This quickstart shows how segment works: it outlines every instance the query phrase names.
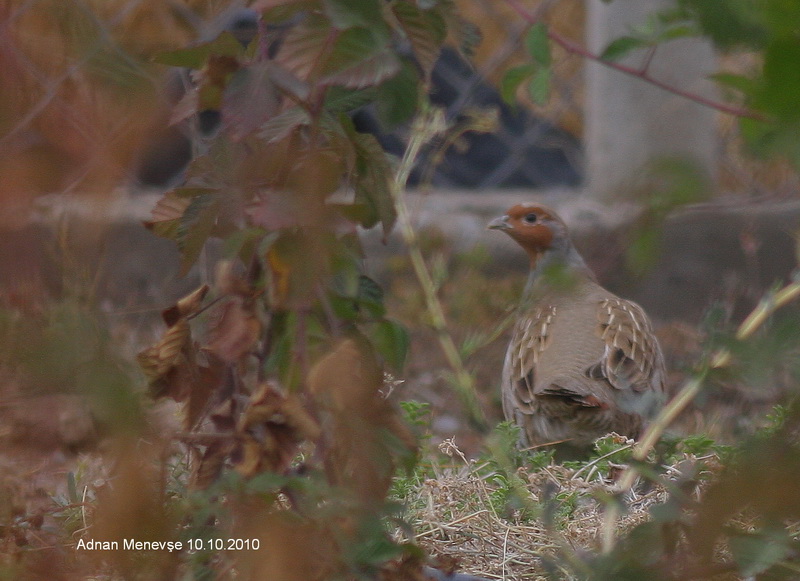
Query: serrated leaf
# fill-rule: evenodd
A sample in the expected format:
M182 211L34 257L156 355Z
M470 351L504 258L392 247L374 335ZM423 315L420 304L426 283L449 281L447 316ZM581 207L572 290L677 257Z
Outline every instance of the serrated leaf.
M400 72L382 83L378 88L377 93L376 107L379 120L385 129L391 130L408 121L412 118L417 109L419 84L418 76L411 63L404 62Z
M184 276L195 263L206 242L213 232L219 212L219 200L217 194L205 194L192 198L189 206L180 221L177 241L181 254L181 276Z
M326 19L310 15L303 23L292 28L288 34L277 57L284 66L302 79L359 89L378 84L396 73L399 69L399 61L391 47L388 38L368 28L355 27L340 31L332 27Z
M186 273L196 260L206 240L210 235L215 225L218 212L218 190L209 188L195 187L177 189L167 193L157 204L152 212L153 220L145 222L145 226L158 235L175 241L181 253L182 275Z
M374 88L370 88L362 90L354 90L341 87L331 87L326 93L324 105L326 111L330 113L336 113L351 112L364 106L374 101L378 92Z
M318 8L319 4L318 0L292 0L279 5L266 8L261 11L261 18L264 22L277 23L281 23L296 16L299 12L313 10Z
M177 195L174 191L170 191L160 198L151 212L152 220L143 222L145 226L159 236L173 240L177 238L180 224L179 220L183 215L190 203L190 200Z
M531 99L538 105L543 106L547 104L550 94L551 69L548 67L543 67L536 70L528 86Z
M538 22L529 29L525 40L527 52L535 62L543 67L549 67L551 63L551 53L547 25L542 22Z
M315 14L310 14L298 25L294 26L290 29L282 43L276 59L288 70L301 79L308 80L313 68L318 64L328 44L329 38L334 32L328 20Z
M356 154L356 165L354 178L355 200L354 207L363 205L369 210L364 220L360 222L363 227L372 228L378 221L382 223L384 234L388 234L393 226L396 219L395 207L391 195L391 181L393 173L386 154L374 135L358 133L350 121L345 119L343 125L355 148Z
M369 335L374 346L377 351L387 363L391 369L398 372L402 370L406 360L410 343L408 332L400 323L386 319L371 326Z
M251 258L261 240L270 235L265 229L258 227L250 227L236 230L233 234L225 238L223 246L223 255L227 258L238 256L245 264L249 264Z
M517 104L517 92L520 85L532 76L535 71L535 66L530 63L511 68L505 73L501 81L500 88L503 101L508 104L513 106Z
M383 25L383 21L380 3L376 0L324 0L325 11L329 17L334 26L340 29L346 29L358 26L368 28Z
M350 28L339 35L326 57L321 73L320 81L325 83L336 84L355 89L360 89L378 84L397 73L400 67L400 62L388 43L378 41L371 30L363 28Z
M623 58L634 50L648 46L647 42L641 39L630 36L623 36L612 41L605 49L600 56L601 60L617 61Z
M201 69L211 56L224 56L236 58L244 54L244 48L230 32L224 31L215 40L189 48L160 53L154 58L155 62L166 65L196 69Z
M258 136L268 143L272 143L280 141L286 137L298 127L310 124L311 119L307 111L299 107L293 107L265 122L259 130Z
M180 100L180 101L173 106L168 124L171 126L178 124L192 116L198 112L198 90L188 90Z
M409 2L397 2L392 5L392 10L408 40L411 45L414 56L422 69L426 79L428 79L439 56L442 44L446 37L446 25L444 19L438 11L432 10L424 10Z
M229 130L233 139L240 140L257 129L278 113L281 100L281 92L272 79L274 66L268 62L259 62L235 72L226 86L222 101L222 113L223 123Z

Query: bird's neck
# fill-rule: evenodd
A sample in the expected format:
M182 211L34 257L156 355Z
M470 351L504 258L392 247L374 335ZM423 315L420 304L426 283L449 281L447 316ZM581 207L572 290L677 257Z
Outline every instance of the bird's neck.
M587 280L595 282L595 277L578 252L568 241L563 246L551 248L531 257L531 268L525 291L525 297L532 298L553 293L565 293L575 289Z

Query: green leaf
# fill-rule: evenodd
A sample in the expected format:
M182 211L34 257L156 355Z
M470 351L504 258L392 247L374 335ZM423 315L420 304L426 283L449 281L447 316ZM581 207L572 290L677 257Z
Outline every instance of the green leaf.
M742 75L722 72L708 76L721 85L732 88L746 94L751 94L757 84L751 79Z
M538 22L530 28L526 36L526 46L528 53L536 63L544 67L549 67L551 63L551 54L547 26L542 22Z
M258 62L235 72L229 81L222 99L223 109L223 116L226 122L226 128L230 130L234 139L239 140L250 134L280 111L281 93L273 81L274 64L267 62Z
M795 38L779 38L770 43L764 54L763 77L763 85L756 99L756 105L768 113L777 117L783 121L800 121L800 72L800 42Z
M299 107L293 107L272 118L262 125L259 131L258 136L268 143L276 142L281 140L287 136L297 127L310 124L311 120L309 114L303 109Z
M340 34L327 54L321 73L321 82L341 85L355 89L360 89L378 84L398 72L400 68L400 62L388 43L377 39L370 29L355 27L344 31Z
M216 194L205 194L194 197L182 218L177 241L181 254L181 266L180 275L184 276L196 262L207 240L211 235L214 229L219 211L219 200Z
M787 558L791 551L785 531L778 532L773 530L761 535L743 535L731 537L729 543L732 555L739 566L739 573L747 578L758 574Z
M404 327L398 323L388 319L385 319L371 326L369 334L371 340L377 351L383 358L391 369L397 372L401 371L405 363L407 356L410 342L408 333Z
M724 49L739 46L744 46L759 49L763 47L770 35L766 20L766 13L765 6L770 6L771 2L767 3L755 2L751 0L727 0L723 2L710 2L706 0L680 0L680 4L688 8L705 33L711 37L715 44Z
M326 94L324 104L324 109L330 113L348 113L360 108L374 101L377 95L377 91L372 88L361 90L353 90L334 86L329 89Z
M699 35L699 29L691 23L668 27L655 36L658 42L664 42L681 38L695 37Z
M508 69L501 80L500 88L503 101L512 106L517 104L517 90L522 83L532 77L535 71L535 66L530 63L518 66Z
M319 2L316 0L310 0L306 1L295 1L263 9L261 12L261 17L264 22L273 23L282 23L294 17L300 12L313 10L318 8Z
M601 60L617 61L629 54L633 50L644 47L649 46L649 43L641 39L630 36L623 36L612 41L605 49L600 56Z
M392 7L393 12L410 43L415 57L423 71L426 79L428 79L439 56L442 44L446 37L446 25L444 19L438 11L421 9L409 2L395 2Z
M245 49L230 32L224 31L214 40L194 47L159 53L154 59L155 62L166 65L196 69L202 68L210 56L226 56L235 58L241 56Z
M377 114L380 121L385 129L390 130L410 120L413 116L417 109L418 101L419 79L411 63L403 61L403 66L397 74L385 81L378 87L376 104Z
M359 223L364 227L369 229L380 221L383 227L384 234L388 234L397 218L391 194L391 183L393 172L388 160L387 155L375 137L369 134L358 133L349 118L341 117L341 123L356 150L356 166L353 178L355 191L354 210L359 206L366 206L358 211L364 211L364 220Z
M384 304L384 294L383 290L379 284L365 275L360 275L358 279L358 293L357 293L359 305L363 307L368 311L370 315L377 317L383 317L386 310Z
M325 11L334 26L342 30L358 26L368 28L373 28L381 25L385 26L382 15L380 3L376 0L324 0Z
M536 70L528 86L529 88L529 93L534 103L541 106L546 105L549 99L550 91L551 69L548 67L543 67Z
M248 227L236 231L224 240L223 249L223 256L230 258L237 256L247 265L264 237L269 237L277 238L278 232L268 233L265 229L258 227Z

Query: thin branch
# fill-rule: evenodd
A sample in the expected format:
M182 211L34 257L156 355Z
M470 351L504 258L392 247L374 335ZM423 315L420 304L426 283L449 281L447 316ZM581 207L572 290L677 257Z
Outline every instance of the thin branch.
M422 252L406 201L405 190L410 173L423 146L445 129L445 123L440 110L426 110L417 118L412 126L411 137L392 184L391 192L397 215L398 226L408 251L413 270L420 284L431 323L437 334L441 348L454 376L453 384L469 415L469 419L479 427L486 427L486 418L478 402L473 378L466 368L456 345L449 332L443 308L436 293L436 287L423 257Z
M723 103L707 97L685 90L653 77L649 74L646 67L642 68L633 67L601 58L598 54L592 52L586 47L548 28L548 38L568 52L598 63L612 69L640 79L663 90L724 113L739 117L763 120L764 116L760 113L744 107ZM530 24L535 24L539 20L522 6L518 0L505 0L505 2Z
M733 356L729 349L723 348L710 355L702 370L686 382L680 391L661 411L649 426L636 446L632 455L634 460L644 461L665 430L694 399L700 391L707 374L710 370L724 368L731 364ZM739 326L735 335L737 340L742 341L749 339L767 320L777 310L800 296L800 282L794 281L762 301ZM616 525L620 514L620 506L614 502L607 509L601 531L603 552L607 554L614 548L615 542ZM633 486L638 476L638 471L635 465L630 465L621 476L616 489L623 493L628 492Z

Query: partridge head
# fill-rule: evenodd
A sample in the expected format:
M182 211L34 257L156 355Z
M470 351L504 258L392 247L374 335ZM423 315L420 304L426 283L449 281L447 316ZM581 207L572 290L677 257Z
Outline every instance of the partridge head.
M663 402L665 370L662 354L646 313L636 303L622 299L601 287L571 242L565 223L553 210L535 204L518 204L489 224L489 228L503 231L521 246L530 258L531 272L518 309L511 340L506 355L502 379L502 400L505 417L521 426L524 445L534 446L557 443L570 448L588 448L595 439L611 432L633 438L639 436L648 418L658 411Z

